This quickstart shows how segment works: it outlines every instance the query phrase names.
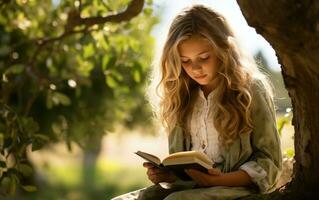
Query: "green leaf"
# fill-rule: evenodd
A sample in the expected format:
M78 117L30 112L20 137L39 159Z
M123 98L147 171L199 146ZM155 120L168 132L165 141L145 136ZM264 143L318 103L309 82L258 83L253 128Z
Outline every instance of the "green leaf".
M33 185L23 185L21 186L25 191L29 192L33 192L37 191L37 187Z
M116 88L118 85L116 81L112 76L108 75L107 77L106 75L106 84L111 88Z
M90 62L86 60L82 61L79 61L77 69L79 73L80 72L81 75L87 77L89 76L91 71L94 67L94 63L92 62Z
M110 57L108 56L103 56L102 63L102 68L104 71L107 67L108 61L109 63Z
M50 109L53 107L52 95L52 92L53 91L49 90L46 97L46 106L49 110Z
M102 37L97 41L100 43L98 43L104 50L108 50L110 48L108 42L106 38L108 37L105 36L103 37Z
M84 52L83 56L84 58L88 58L94 55L94 47L92 43L90 43L90 44L84 47Z
M0 133L0 150L2 150L4 145L4 134L2 133Z
M141 81L141 75L139 71L138 70L134 70L133 74L134 80L138 83L142 82Z
M49 142L50 138L48 136L41 134L34 134L33 136L34 138L32 142L32 151L35 151L41 149L44 145L45 144Z
M6 168L7 166L5 161L0 161L0 167L2 168Z
M7 194L14 195L15 194L17 186L16 177L15 179L12 175L10 178L10 182L9 187L7 192L9 193Z
M43 143L36 140L32 142L32 151L34 151L38 150L42 148L44 144Z
M24 65L20 64L15 64L17 65L13 65L8 68L5 73L6 74L20 74L24 69Z
M30 133L34 133L38 131L39 130L39 126L38 124L33 118L29 117L25 117L21 118L21 121L26 132Z
M33 169L30 165L22 163L23 164L19 164L18 169L18 171L20 171L24 177L30 177L32 175Z
M51 139L47 136L42 134L34 134L33 136L37 139L39 139L44 141L48 141Z
M117 58L116 56L111 56L108 61L107 65L106 65L105 69L110 69L114 67L116 62Z
M147 5L152 5L153 4L153 0L146 0Z
M111 75L115 77L117 81L122 81L123 79L122 73L121 75L119 72L118 72L114 70L113 70L111 74L113 74Z
M52 96L52 100L55 105L57 105L61 104L67 106L71 104L71 101L69 97L62 93L58 92L54 92Z
M278 132L280 136L282 135L282 131L285 125L289 123L289 121L286 117L282 117L278 119L277 122L277 126Z
M295 154L294 151L294 149L290 148L289 148L284 151L284 155L285 155L289 158L293 158Z
M62 129L60 125L57 123L52 123L51 127L53 132L58 135L60 135L62 133Z
M7 176L3 176L2 181L0 183L0 188L2 189L7 193L8 193L11 181L11 178Z
M153 12L152 8L146 8L144 9L143 10L143 11L146 16L151 16Z

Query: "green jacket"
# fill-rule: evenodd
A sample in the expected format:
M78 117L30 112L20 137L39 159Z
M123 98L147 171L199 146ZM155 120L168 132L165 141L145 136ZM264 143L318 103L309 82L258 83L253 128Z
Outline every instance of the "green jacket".
M243 164L249 164L257 171L266 171L265 177L261 180L252 180L258 187L260 193L268 193L276 189L276 184L281 172L282 166L282 158L280 141L276 126L276 120L274 106L272 100L265 91L264 86L259 82L257 82L252 85L252 111L253 133L250 135L246 134L242 134L229 146L222 147L220 152L224 158L224 163L217 163L216 167L220 168L224 172L237 171ZM191 136L184 134L182 129L180 127L176 127L169 135L169 153L191 150Z

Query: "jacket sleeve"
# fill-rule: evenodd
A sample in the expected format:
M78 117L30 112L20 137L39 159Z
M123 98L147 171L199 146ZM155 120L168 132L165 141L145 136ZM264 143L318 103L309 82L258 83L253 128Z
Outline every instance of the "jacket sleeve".
M240 166L240 169L245 171L248 173L252 180L258 187L261 193L268 193L276 189L276 184L281 173L282 165L282 161L281 146L277 129L276 124L276 120L274 106L272 99L266 91L264 87L261 83L258 82L252 86L252 115L253 131L251 135L251 144L253 151L251 158L249 161Z

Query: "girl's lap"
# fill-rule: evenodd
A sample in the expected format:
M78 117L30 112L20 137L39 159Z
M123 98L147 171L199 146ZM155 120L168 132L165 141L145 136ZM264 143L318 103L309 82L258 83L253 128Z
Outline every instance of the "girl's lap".
M134 191L114 198L111 200L171 200L227 200L234 199L245 196L255 193L255 191L242 187L227 187L219 186L215 187L203 188L190 189L184 186L177 185L167 189L164 188L159 185L154 185L149 187Z
M154 185L134 191L122 195L114 198L111 200L162 200L170 194L177 191L184 189L186 188L176 187L175 187L168 189L166 189L162 187L159 185Z
M217 186L215 187L203 188L191 189L180 191L175 192L167 196L164 200L215 200L229 200L238 198L249 195L254 193L254 191L243 187L231 187Z

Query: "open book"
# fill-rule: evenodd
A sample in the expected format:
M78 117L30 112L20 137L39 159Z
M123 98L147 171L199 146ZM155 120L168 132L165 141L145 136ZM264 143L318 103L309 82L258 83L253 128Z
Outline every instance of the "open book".
M213 165L213 160L209 159L207 155L201 152L195 151L186 151L174 153L169 155L162 160L162 161L157 157L151 154L145 152L139 151L135 152L135 153L147 161L162 169L166 169L172 171L176 176L182 180L191 180L191 176L190 178L184 171L185 169L189 169L189 168L198 170L207 173L208 169L211 169Z

